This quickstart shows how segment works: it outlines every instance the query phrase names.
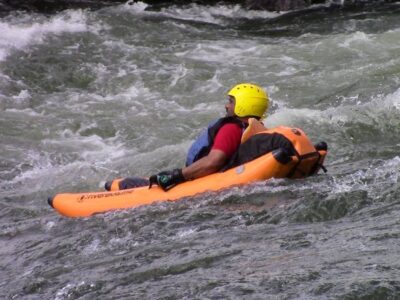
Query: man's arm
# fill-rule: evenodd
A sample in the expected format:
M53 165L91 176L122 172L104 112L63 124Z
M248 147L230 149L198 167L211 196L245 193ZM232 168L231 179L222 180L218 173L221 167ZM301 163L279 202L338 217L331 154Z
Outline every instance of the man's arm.
M224 165L228 157L223 151L216 149L212 149L207 156L202 158L191 165L182 169L183 176L187 180L195 179L201 177L214 173L220 170Z
M240 144L241 133L241 129L233 124L225 124L219 131L214 141L213 147L207 156L203 157L186 168L169 171L160 172L159 174L150 176L150 188L153 183L160 185L165 191L187 180L195 179L201 177L217 172L222 168L228 159Z

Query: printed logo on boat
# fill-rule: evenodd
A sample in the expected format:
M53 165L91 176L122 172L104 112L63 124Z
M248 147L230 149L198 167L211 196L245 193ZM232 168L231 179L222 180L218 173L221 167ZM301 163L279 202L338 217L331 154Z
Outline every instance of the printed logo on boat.
M94 199L109 198L107 197L119 196L121 195L133 193L133 190L127 190L123 191L109 192L101 193L89 194L85 195L81 195L77 198L77 202L80 203L84 202L85 200Z

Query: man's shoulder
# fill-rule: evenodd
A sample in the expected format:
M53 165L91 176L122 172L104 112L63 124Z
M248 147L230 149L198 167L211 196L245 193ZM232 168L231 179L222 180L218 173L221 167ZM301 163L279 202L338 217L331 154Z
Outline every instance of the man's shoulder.
M242 127L237 123L227 123L223 125L222 126L219 131L224 130L222 131L229 132L237 132L241 134L242 132Z
M221 127L217 134L217 136L219 139L226 140L232 140L239 141L239 144L243 133L243 132L242 128L237 124L235 124L229 123L231 124L226 124Z

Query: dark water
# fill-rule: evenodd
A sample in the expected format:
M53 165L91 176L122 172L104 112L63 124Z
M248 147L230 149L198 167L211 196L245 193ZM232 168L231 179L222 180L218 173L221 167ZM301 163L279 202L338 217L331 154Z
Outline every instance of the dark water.
M0 187L1 241L0 298L11 299L398 299L400 295L400 220L399 152L400 114L400 4L379 5L357 10L320 8L294 14L276 14L244 10L237 6L171 6L156 10L148 9L144 3L108 7L98 10L69 10L51 15L17 12L0 18ZM81 219L70 219L60 216L47 205L46 198L58 192L89 191L100 190L106 180L120 176L148 175L161 170L182 166L190 143L207 122L223 114L226 91L236 82L257 82L269 91L272 104L266 123L269 127L284 125L302 127L313 141L326 140L331 149L326 163L329 173L302 180L273 180L175 202L163 203Z

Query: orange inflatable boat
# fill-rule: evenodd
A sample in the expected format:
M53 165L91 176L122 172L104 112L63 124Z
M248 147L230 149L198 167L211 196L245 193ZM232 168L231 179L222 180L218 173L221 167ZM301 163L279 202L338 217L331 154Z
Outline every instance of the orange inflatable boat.
M156 185L149 187L142 187L123 190L118 190L118 178L111 186L111 191L83 193L68 193L58 194L48 199L49 204L62 215L70 217L84 217L113 210L132 208L160 201L172 201L208 192L219 191L234 186L244 185L253 182L266 180L272 178L303 178L317 173L321 167L327 154L327 148L325 143L320 147L314 147L301 129L283 127L273 128L274 132L286 130L286 135L292 133L293 143L299 155L288 156L286 151L278 149L257 158L249 162L222 172L215 173L210 175L180 184L168 191L164 191ZM247 139L253 135L262 133L268 130L253 121L243 135L242 141Z

